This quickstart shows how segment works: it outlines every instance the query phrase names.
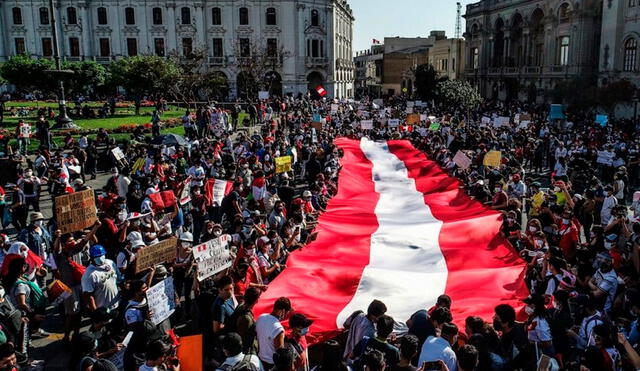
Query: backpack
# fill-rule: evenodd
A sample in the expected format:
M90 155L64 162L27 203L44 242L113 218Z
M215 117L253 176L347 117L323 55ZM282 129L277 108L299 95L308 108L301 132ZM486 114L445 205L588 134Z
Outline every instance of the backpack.
M250 361L251 356L250 354L246 354L242 360L234 365L233 366L229 365L223 365L219 367L219 370L228 371L256 371L260 370L254 366Z

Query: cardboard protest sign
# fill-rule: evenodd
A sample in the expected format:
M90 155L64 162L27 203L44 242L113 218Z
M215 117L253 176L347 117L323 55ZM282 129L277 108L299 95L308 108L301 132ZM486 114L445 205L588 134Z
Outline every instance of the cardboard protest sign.
M166 262L171 262L175 260L177 255L177 237L173 237L166 240L160 241L159 243L145 247L139 250L136 256L136 274L148 268L156 266L158 264Z
M96 212L95 197L94 190L90 189L83 191L59 196L55 198L55 214L58 225L63 234L67 233L80 231L93 225L97 219Z
M362 129L364 130L368 130L373 129L373 120L362 120L360 123Z
M434 122L430 124L429 129L431 131L438 131L440 129L441 125L440 123Z
M291 156L283 156L275 158L276 168L276 173L282 173L286 172L291 171L292 167L292 160Z
M490 151L485 155L483 163L486 166L495 167L499 167L501 164L501 151Z
M465 154L460 150L458 150L458 151L454 157L453 160L458 166L459 167L463 169L468 169L471 165L472 163L468 156Z
M314 128L318 131L322 131L322 123L319 119L317 122L313 122L310 124L312 128Z
M199 282L231 266L233 261L228 249L228 244L230 241L230 235L225 234L217 238L196 246L193 249L194 260L197 265L197 278Z
M175 312L175 292L173 280L173 277L169 277L149 288L146 293L149 309L152 313L151 317L151 321L155 325L157 325L168 318Z
M531 121L532 119L531 115L527 113L524 113L519 115L519 118L521 122L524 121Z
M411 115L407 115L407 123L410 124L415 124L420 122L420 115L418 114L409 114Z
M125 156L121 149L118 147L116 147L112 149L111 152L116 160L119 161L125 158Z
M258 98L261 100L268 100L269 98L269 92L267 91L259 91L258 94Z
M398 119L389 119L388 122L388 126L391 127L398 127L399 125L400 120Z

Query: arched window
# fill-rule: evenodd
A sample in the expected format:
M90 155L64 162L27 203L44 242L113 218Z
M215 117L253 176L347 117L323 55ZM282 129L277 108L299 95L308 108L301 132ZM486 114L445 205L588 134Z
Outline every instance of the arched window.
M561 5L559 9L558 16L561 21L567 20L569 17L570 8L568 3L565 3Z
M39 10L39 14L40 24L43 25L47 25L50 23L49 18L49 9L45 7L41 7Z
M162 9L158 7L156 7L152 9L152 20L154 25L161 25L163 24L163 20Z
M212 25L221 25L222 23L221 10L222 9L218 7L214 7L213 9L212 7Z
M67 13L67 24L72 25L76 25L77 23L77 12L75 7L68 7L66 11Z
M190 8L186 7L182 7L181 10L181 24L185 25L187 24L191 24L191 13Z
M271 7L266 9L266 24L269 25L276 25L277 23L276 13L276 9Z
M629 38L624 45L624 66L623 70L627 72L631 72L636 70L637 48L637 40L634 38Z
M104 7L99 7L98 9L97 7L98 24L102 25L106 25L108 22L107 13L107 9Z
M23 23L22 16L21 8L17 7L13 7L15 8L12 8L12 12L13 24L16 25L20 25Z
M248 8L244 7L243 7L239 9L239 21L240 25L248 25L249 23L249 17Z
M316 9L312 9L311 12L311 25L314 26L319 26L319 14L317 10Z
M135 12L134 8L130 7L126 7L128 8L125 8L125 23L128 25L135 25Z

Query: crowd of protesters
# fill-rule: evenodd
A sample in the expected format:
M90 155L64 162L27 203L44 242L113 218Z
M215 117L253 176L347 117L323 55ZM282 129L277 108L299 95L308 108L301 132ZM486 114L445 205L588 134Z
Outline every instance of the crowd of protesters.
M116 370L114 357L121 352L123 370L180 370L175 333L202 333L205 370L533 370L539 369L612 370L640 369L638 317L640 313L640 223L640 193L634 192L638 184L638 129L632 121L614 121L602 127L590 114L549 121L547 107L496 103L486 104L469 113L397 100L356 102L291 98L223 109L212 106L185 113L182 119L186 135L183 141L160 136L162 109L154 111L152 138L136 131L119 158L112 150L118 145L103 130L96 139L71 140L66 149L49 149L49 133L35 133L41 144L33 159L17 152L10 165L12 181L0 193L1 220L9 232L0 239L1 276L0 301L0 370L13 370L30 363L30 340L48 335L41 327L56 310L64 321L63 345L70 354L69 370ZM286 267L288 255L314 240L317 219L337 190L341 150L332 143L339 136L379 139L407 139L455 177L471 197L504 215L501 232L527 263L525 281L531 293L521 309L498 304L493 319L474 317L464 318L465 329L455 326L450 309L457 304L442 295L434 307L418 311L409 318L390 318L385 303L377 300L348 318L344 335L309 349L306 336L313 322L284 296L273 303L273 310L256 318L251 311L261 295ZM54 197L89 189L85 181L96 176L99 167L110 169L105 186L96 192L98 220L84 231L62 234L56 218L45 219L38 201L45 188ZM232 267L199 281L192 249L202 243L223 238L229 241ZM174 280L177 311L159 324L153 324L146 290L170 277ZM136 273L136 255L144 248L176 236L176 259ZM190 201L157 208L153 195L168 190L180 198L187 183ZM211 184L224 179L232 185L220 202L216 201ZM51 300L51 283L55 280L68 290L62 299ZM501 151L501 165L485 166L484 156L490 151ZM276 169L276 157L292 156L292 169L283 172ZM420 116L419 123L406 123L407 106ZM453 160L460 150L471 164ZM372 129L361 129L362 120L374 120ZM394 117L400 120L398 127L388 127ZM496 124L498 117L508 117L512 120ZM405 331L398 332L398 323L406 324ZM524 124L513 118L529 117Z

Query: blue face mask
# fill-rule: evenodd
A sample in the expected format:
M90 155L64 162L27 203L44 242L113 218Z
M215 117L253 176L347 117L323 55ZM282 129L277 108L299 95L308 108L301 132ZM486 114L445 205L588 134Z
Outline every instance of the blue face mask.
M105 264L106 263L106 259L105 256L99 256L101 257L96 257L95 256L94 261L97 266L101 266Z
M307 328L303 328L300 332L301 337L302 336L305 336L309 331L309 330L308 326Z

